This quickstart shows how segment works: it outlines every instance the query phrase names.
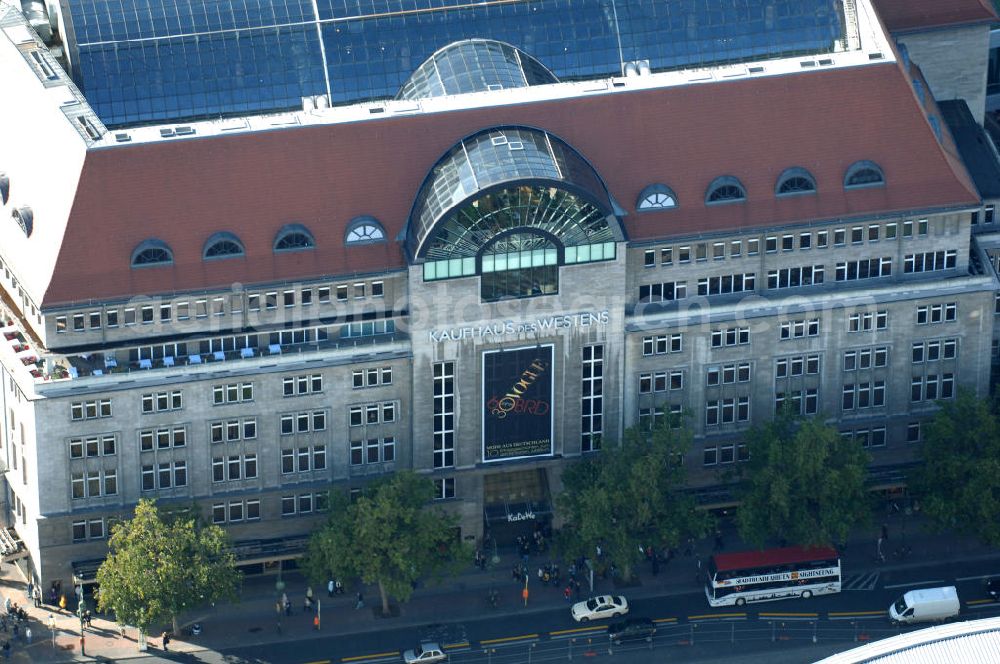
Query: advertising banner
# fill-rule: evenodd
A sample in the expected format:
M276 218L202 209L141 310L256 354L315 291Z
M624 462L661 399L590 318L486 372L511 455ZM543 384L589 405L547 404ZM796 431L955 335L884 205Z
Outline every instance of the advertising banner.
M483 352L483 461L490 462L553 454L553 345L544 345L506 350Z

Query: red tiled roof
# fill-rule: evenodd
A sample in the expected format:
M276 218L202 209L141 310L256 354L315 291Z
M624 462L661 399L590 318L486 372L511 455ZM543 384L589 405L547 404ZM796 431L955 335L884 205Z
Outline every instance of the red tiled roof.
M631 212L640 191L649 183L664 182L678 194L678 209L630 215L624 220L630 239L646 239L971 204L979 199L962 165L937 142L907 79L896 64L884 63L861 67L499 107L94 150L88 154L45 304L224 287L234 283L255 283L379 271L406 266L402 250L394 240L403 230L416 192L431 165L461 138L487 126L519 123L542 128L564 139L592 162L618 201ZM384 224L390 242L344 249L344 227L355 215L372 214ZM809 169L817 179L818 194L776 200L773 193L777 175L792 165ZM143 239L156 237L171 245L176 259L172 267L129 269L130 254ZM317 250L275 255L271 244L280 227L293 221L306 225L316 237ZM881 188L843 191L843 175L851 162L869 158L883 168L888 184ZM718 175L738 176L748 191L747 203L705 207L705 187ZM247 258L202 261L203 242L214 232L234 232L246 245Z
M875 7L890 32L902 32L970 24L993 22L999 20L989 0L874 0Z

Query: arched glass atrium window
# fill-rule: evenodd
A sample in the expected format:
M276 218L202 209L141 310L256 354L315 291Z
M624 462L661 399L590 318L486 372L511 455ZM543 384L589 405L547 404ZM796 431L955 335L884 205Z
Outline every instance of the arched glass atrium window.
M706 204L720 204L744 201L746 198L746 193L743 186L737 178L730 176L722 176L715 179L708 187L705 200Z
M8 176L4 173L0 172L0 204L5 205L9 199L10 184Z
M173 255L171 250L167 244L157 239L150 239L144 241L138 245L132 254L131 263L131 267L146 267L153 266L168 265L173 263Z
M636 206L637 211L646 211L672 208L677 206L677 200L673 191L665 185L661 184L654 184L646 187L640 194L637 201Z
M26 237L30 237L33 230L33 213L30 207L25 206L23 207L16 208L12 211L11 215L15 223L16 222Z
M526 53L506 43L481 39L468 39L452 43L436 52L416 69L397 94L397 99L418 99L492 90L519 88L559 82L557 78L540 62Z
M559 247L554 238L543 232L517 232L498 237L486 248L481 257L481 296L486 302L509 298L519 298L558 293L559 281Z
M849 167L845 175L844 184L845 188L855 188L881 186L884 185L885 181L882 170L875 162L864 160L856 162Z
M211 236L205 244L202 256L206 259L219 259L243 256L245 252L243 244L233 233L221 232Z
M367 244L381 242L385 241L385 232L383 227L375 218L368 216L354 218L348 225L345 235L345 244L350 245Z
M783 196L812 193L816 192L816 185L815 180L811 174L806 170L801 168L789 168L782 173L779 177L776 186L776 196Z
M307 250L315 248L315 242L311 233L303 226L299 224L289 224L281 228L276 236L273 249L276 252L286 252Z

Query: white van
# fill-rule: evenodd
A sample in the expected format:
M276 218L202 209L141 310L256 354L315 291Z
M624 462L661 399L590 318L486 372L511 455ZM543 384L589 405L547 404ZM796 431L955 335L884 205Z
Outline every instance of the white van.
M906 593L889 607L889 618L894 624L927 621L943 621L958 615L960 611L960 603L955 586L913 590Z

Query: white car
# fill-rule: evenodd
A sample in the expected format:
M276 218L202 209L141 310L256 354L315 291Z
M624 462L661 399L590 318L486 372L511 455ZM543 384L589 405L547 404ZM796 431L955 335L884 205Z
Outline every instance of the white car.
M598 596L573 605L571 611L573 619L578 622L587 622L591 620L621 616L627 614L629 609L627 600L621 596Z
M405 664L431 664L445 661L448 657L437 643L427 642L422 642L414 649L407 650L403 653L403 657Z

